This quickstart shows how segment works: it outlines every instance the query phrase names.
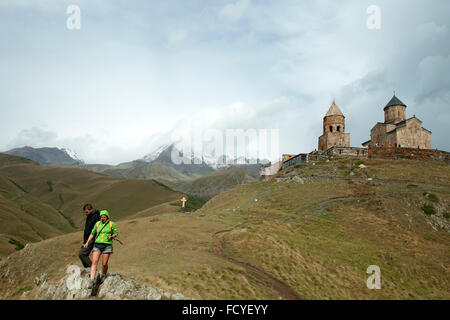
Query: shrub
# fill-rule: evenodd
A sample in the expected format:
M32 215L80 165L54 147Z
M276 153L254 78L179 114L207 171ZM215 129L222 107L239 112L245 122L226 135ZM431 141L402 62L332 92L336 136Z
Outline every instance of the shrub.
M52 181L47 181L47 184L49 188L49 192L53 192L53 185Z
M300 168L302 167L300 166L302 165L298 164L293 167L297 169Z
M428 215L432 215L436 214L436 210L435 210L434 206L430 205L423 205L422 208L423 212Z
M359 160L355 161L354 165L356 166L360 166L360 165L365 163L364 160Z
M27 286L22 288L21 288L16 291L12 294L13 297L18 296L25 292L30 291L34 288L31 286Z
M443 215L446 219L450 219L450 212L447 212L443 213Z
M414 184L408 184L407 187L410 188L414 188L418 187L418 185Z
M20 242L12 238L10 238L8 242L8 243L12 244L16 246L15 250L19 251L20 250L24 248L24 245Z
M439 201L438 197L435 195L431 193L427 192L426 191L423 195L430 201L433 202L438 203Z
M153 182L166 189L167 190L172 191L176 191L174 190L162 183L154 179L151 179Z
M187 196L186 209L186 211L194 211L200 209L206 202L205 200L194 196L189 195L185 195Z

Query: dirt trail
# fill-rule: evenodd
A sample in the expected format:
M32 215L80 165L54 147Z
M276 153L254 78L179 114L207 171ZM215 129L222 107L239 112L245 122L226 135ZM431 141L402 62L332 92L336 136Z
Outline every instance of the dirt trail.
M220 231L214 234L214 253L218 256L240 266L245 268L247 271L264 279L271 284L271 289L276 292L280 300L300 300L300 297L293 289L283 282L277 279L271 275L260 269L247 263L241 262L233 258L226 255L223 249L223 237L230 232L234 230L232 229L230 230L226 230Z

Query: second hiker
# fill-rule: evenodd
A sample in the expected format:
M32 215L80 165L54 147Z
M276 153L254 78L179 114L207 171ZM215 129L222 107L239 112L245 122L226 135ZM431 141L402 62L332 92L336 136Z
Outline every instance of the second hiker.
M84 229L83 244L88 243L87 247L83 245L79 252L79 257L82 263L84 268L91 268L92 263L89 257L94 245L94 241L88 241L90 235L92 230L95 225L100 219L100 215L98 210L94 210L93 206L90 204L86 204L83 206L83 210L86 216L85 228Z
M101 255L102 257L102 261L103 273L101 277L101 283L105 280L108 268L108 261L110 256L113 252L113 239L117 237L118 233L115 223L110 220L110 216L107 210L101 210L100 215L101 221L97 222L91 232L91 234L83 247L87 247L92 239L94 239L95 245L94 243L93 252L92 263L90 275L89 289L93 288L98 263Z

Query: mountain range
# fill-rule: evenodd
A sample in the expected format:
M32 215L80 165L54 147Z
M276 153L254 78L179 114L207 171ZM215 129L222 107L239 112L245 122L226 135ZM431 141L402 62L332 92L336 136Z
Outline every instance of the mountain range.
M42 148L35 148L26 146L21 148L17 148L4 152L4 153L25 158L32 160L37 163L44 166L71 166L82 165L85 163L79 159L76 153L69 149L63 148L52 148L48 147Z
M31 160L42 166L73 168L79 168L119 179L134 179L155 180L169 187L174 190L192 195L202 201L207 201L220 193L240 184L258 179L260 164L252 162L244 158L239 159L233 163L226 163L225 158L221 159L223 164L214 163L211 159L207 161L198 158L181 156L182 164L175 164L172 160L172 154L182 154L173 144L166 144L159 147L150 153L139 159L115 165L99 164L88 164L79 158L75 152L64 148L36 148L28 147L18 148L5 152L6 154L18 156Z

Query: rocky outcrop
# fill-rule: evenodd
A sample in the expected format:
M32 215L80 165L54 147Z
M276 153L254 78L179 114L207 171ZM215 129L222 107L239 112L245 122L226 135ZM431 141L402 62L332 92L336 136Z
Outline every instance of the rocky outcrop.
M130 280L125 280L120 274L109 274L101 284L98 276L96 279L96 286L92 289L88 289L89 281L89 273L85 269L80 278L81 282L78 289L67 284L71 281L71 275L67 275L60 280L57 284L48 284L46 274L36 278L34 283L39 285L35 297L36 299L45 300L72 300L89 299L95 297L100 299L115 300L189 300L185 296L179 293L171 293L159 288L155 288L145 285L139 284Z

